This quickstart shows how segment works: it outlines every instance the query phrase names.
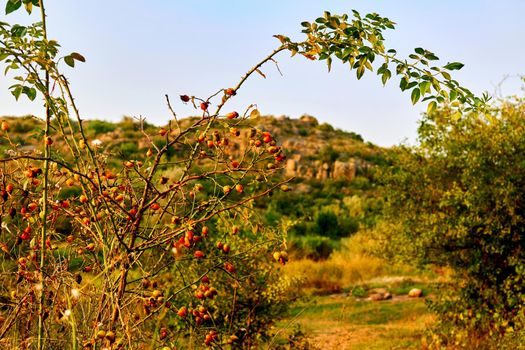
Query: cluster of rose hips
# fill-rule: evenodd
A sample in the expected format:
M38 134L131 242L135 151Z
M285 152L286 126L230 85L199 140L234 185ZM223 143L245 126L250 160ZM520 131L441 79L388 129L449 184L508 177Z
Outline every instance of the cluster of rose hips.
M281 251L277 252L274 252L273 254L273 258L277 261L281 263L282 265L286 264L287 261L288 263L288 255L286 251Z
M188 315L192 316L195 323L198 326L202 325L204 322L212 320L210 314L205 306L201 305L193 309L189 309L185 306L181 307L177 312L177 315L182 318L186 318Z
M214 287L210 287L209 285L209 281L207 277L203 278L203 284L201 284L195 292L194 295L198 300L213 299L218 293L218 292Z
M207 346L211 346L211 344L217 340L218 336L218 332L214 330L209 331L205 337L205 339L204 344Z

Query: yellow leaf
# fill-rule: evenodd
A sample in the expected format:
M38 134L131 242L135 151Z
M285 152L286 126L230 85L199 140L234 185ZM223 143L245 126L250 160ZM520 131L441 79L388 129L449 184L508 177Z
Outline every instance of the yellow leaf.
M259 118L261 114L260 113L258 109L253 109L250 113L250 118L254 119Z

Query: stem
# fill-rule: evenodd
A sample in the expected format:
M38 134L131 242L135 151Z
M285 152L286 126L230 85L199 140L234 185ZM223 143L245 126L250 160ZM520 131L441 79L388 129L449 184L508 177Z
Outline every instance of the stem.
M41 218L42 222L42 228L40 240L40 279L41 290L40 294L38 320L38 336L37 349L42 350L44 347L44 304L45 300L44 279L44 275L43 271L45 266L46 242L47 236L47 214L48 202L48 183L49 163L50 147L46 141L49 135L51 114L50 106L49 85L49 71L45 70L45 88L44 92L46 116L46 120L44 136L44 165L43 173L44 177L43 185L42 206L43 206ZM43 36L45 42L47 40L46 15L43 0L39 0L40 11L41 13Z

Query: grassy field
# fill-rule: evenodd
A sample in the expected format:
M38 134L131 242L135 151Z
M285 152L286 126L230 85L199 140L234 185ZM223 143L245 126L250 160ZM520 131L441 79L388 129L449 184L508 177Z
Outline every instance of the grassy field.
M421 338L425 329L433 320L433 315L427 310L424 299L411 299L403 297L377 302L341 295L314 297L311 301L299 303L290 310L288 317L278 324L276 335L267 348L273 349L288 343L290 338L300 330L305 336L299 348L322 349L354 350L417 349L421 348Z
M294 292L299 297L288 313L275 327L275 336L268 344L267 349L335 349L340 350L351 349L362 350L409 349L420 349L422 345L421 340L426 328L434 322L434 316L427 308L425 299L440 292L436 287L450 279L447 271L420 270L413 267L385 261L366 252L374 243L363 232L341 241L341 249L333 253L328 260L314 261L306 259L293 259L283 269L285 275L297 278L299 283ZM386 290L393 295L393 299L380 301L370 301L367 297L379 288ZM413 287L423 290L423 298L410 298L406 295Z

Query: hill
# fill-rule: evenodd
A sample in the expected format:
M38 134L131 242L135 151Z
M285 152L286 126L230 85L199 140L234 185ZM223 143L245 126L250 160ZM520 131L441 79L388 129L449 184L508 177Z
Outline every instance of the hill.
M256 204L267 225L280 225L289 235L291 250L301 255L314 259L326 259L336 246L338 238L350 236L361 228L373 225L380 214L382 202L376 193L373 172L375 167L384 165L385 149L366 142L358 134L337 129L326 123L319 123L315 117L307 115L294 119L288 117L258 116L245 120L236 127L220 130L209 130L209 137L215 137L217 133L233 144L231 158L236 158L236 152L242 153L244 145L236 140L238 135L251 133L253 128L269 132L280 144L286 159L279 176L293 179L291 192L274 192L271 197ZM88 139L101 145L101 149L123 160L143 160L151 146L143 136L147 133L154 144L161 144L164 138L158 134L161 129L177 133L174 123L160 128L141 120L125 117L121 121L114 123L98 120L85 120L83 125ZM35 138L42 132L41 121L31 116L19 117L3 117L2 120L8 120L12 126L10 137L17 149L6 143L0 145L1 154L8 152L39 153ZM169 161L175 164L189 149L188 144L173 145L168 154ZM177 122L184 128L199 117L189 117ZM71 128L78 128L75 122L71 122Z

